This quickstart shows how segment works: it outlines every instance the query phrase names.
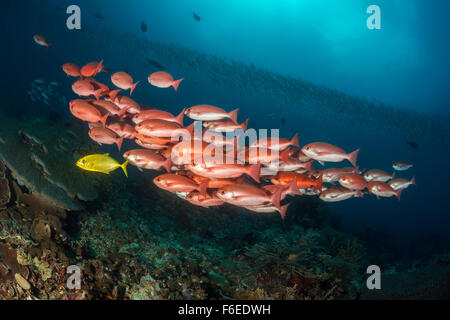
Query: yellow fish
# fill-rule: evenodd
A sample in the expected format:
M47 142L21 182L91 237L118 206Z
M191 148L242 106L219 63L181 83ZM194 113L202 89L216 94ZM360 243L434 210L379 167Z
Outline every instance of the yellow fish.
M127 159L122 165L114 159L110 157L108 153L106 154L94 154L86 156L80 159L75 164L80 168L84 170L104 173L108 174L113 171L120 167L122 168L127 178L128 177L126 167L129 161Z

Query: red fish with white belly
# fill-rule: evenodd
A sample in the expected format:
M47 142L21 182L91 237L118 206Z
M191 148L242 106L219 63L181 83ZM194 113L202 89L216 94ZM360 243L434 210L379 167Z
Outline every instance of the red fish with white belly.
M306 156L317 161L323 165L324 162L340 162L344 160L348 160L355 168L356 166L357 158L359 153L359 149L356 150L350 153L347 153L342 149L336 146L327 143L321 142L314 142L316 143L311 143L303 147L301 150Z
M130 97L137 85L140 81L138 81L135 83L133 83L133 79L128 73L124 72L117 72L111 75L111 82L116 86L121 89L126 90L130 89Z
M340 187L331 187L321 193L319 197L322 200L326 202L337 202L346 200L351 198L358 197L363 197L363 193L359 190L351 190L346 188Z
M152 85L161 88L167 88L172 86L173 87L175 91L177 91L180 83L184 80L183 78L176 80L172 77L172 75L164 71L159 71L153 73L148 76L148 82Z
M142 112L136 114L132 117L132 121L137 124L145 120L154 119L164 120L178 123L179 125L183 126L184 110L184 108L178 116L175 116L169 112L163 110L151 109L152 110L148 110L140 111Z
M128 151L124 153L123 157L128 160L130 163L139 168L146 169L160 170L161 168L165 168L167 172L171 171L171 158L165 158L161 155L151 150L145 149L134 149Z
M378 197L389 197L396 196L400 201L401 194L403 190L403 189L394 190L390 185L384 182L378 181L372 181L368 183L367 187L370 193L374 194Z
M119 152L120 151L123 141L124 137L117 137L116 133L113 131L109 129L100 127L95 127L91 129L90 129L88 133L92 140L96 141L100 144L116 144L118 148Z
M104 127L109 114L107 113L103 115L96 107L83 100L78 99L70 102L70 110L73 115L79 119L85 121L93 123L101 122Z
M364 177L358 174L354 173L346 173L342 175L341 175L338 180L341 186L351 190L362 190L367 187L367 182Z
M198 184L190 178L180 175L175 174L171 174L167 173L169 174L164 174L157 177L153 180L155 184L160 188L172 192L186 192L199 191L201 195L206 195L206 182L201 182L203 183Z
M240 206L259 206L267 204L273 204L276 208L280 209L280 199L283 188L281 187L275 192L272 194L270 194L264 190L256 186L245 184L231 184L233 185L228 185L222 188L217 191L216 196L223 201L233 205Z
M126 139L134 139L135 137L135 132L134 127L127 123L122 121L116 121L118 122L113 122L109 123L106 127L111 130L115 132L119 137L123 137Z
M185 115L194 120L208 121L215 120L221 120L227 118L231 120L235 123L237 123L237 118L239 109L236 109L230 112L227 112L221 108L215 106L203 104L204 105L197 105L190 107L185 110Z

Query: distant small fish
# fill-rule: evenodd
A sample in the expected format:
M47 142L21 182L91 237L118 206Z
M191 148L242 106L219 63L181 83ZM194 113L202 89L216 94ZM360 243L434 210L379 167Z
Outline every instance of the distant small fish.
M94 16L95 18L100 19L104 19L104 15L103 17L100 13L95 13Z
M366 171L363 176L364 178L367 182L374 181L386 182L390 180L395 178L395 172L391 174L389 174L384 171L376 169L373 169Z
M406 141L406 144L410 146L412 148L416 150L418 150L419 144L417 142L411 141Z
M193 12L192 14L194 19L198 22L201 20L201 17L197 14Z
M415 178L414 176L411 180L407 180L402 178L397 178L392 180L388 183L391 187L393 189L396 191L400 189L406 189L408 186L413 185L415 186L416 185Z
M48 50L51 45L51 44L47 42L46 38L42 35L38 34L35 34L33 37L34 41L38 44L42 46L45 46L47 49Z
M34 80L36 83L40 83L40 84L44 83L44 81L40 79L36 79Z
M143 22L142 20L141 25L140 27L142 32L146 32L148 28L144 21Z
M411 163L406 162L402 161L398 161L393 164L393 168L398 171L405 171L413 167L413 164Z
M159 70L165 70L167 69L156 61L149 59L147 59L148 64L154 67Z
M99 172L103 173L108 174L113 171L120 167L123 171L127 178L128 176L126 168L129 161L127 159L122 165L114 159L109 156L109 154L93 154L84 157L80 159L76 162L76 166L84 170L89 171Z
M368 183L367 188L371 194L373 194L377 196L378 197L389 197L396 196L400 202L400 200L401 194L403 189L394 190L390 185L384 182L376 181L372 181Z

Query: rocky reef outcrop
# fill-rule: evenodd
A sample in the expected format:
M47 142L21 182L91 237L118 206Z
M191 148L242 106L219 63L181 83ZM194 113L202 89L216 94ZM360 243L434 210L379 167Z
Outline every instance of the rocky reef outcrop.
M41 117L21 119L6 116L0 113L0 158L20 187L24 187L40 199L60 208L70 210L80 210L82 206L80 200L85 201L95 200L99 195L96 188L97 180L85 173L81 174L74 164L79 156L94 152L98 146L87 140L84 134L76 131L75 127L69 128L61 121L52 121L47 118ZM5 177L0 177L0 207L8 202L10 196Z
M311 200L293 205L300 209L286 224L275 214L255 214L229 206L210 210L193 206L171 194L167 194L150 183L151 176L134 182L132 177L124 184L106 184L100 189L101 201L88 202L83 210L75 212L68 211L20 187L15 178L7 170L4 175L12 198L0 211L0 299L240 299L347 299L356 297L363 249L356 239L334 229L322 219L328 214L317 207L318 201ZM81 290L67 288L67 267L77 265L81 271Z

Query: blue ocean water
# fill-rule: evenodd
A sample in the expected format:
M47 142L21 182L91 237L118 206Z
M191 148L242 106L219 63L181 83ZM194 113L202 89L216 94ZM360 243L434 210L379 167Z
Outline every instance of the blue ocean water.
M419 246L425 242L444 247L450 245L450 201L448 196L449 120L450 89L449 32L445 25L450 6L448 1L399 0L395 1L300 1L296 0L168 1L35 1L2 1L2 44L2 91L17 98L18 104L1 106L19 114L54 111L70 118L67 105L31 105L26 93L34 79L59 82L58 94L69 100L75 98L70 87L72 81L61 71L61 65L68 61L83 63L103 59L110 70L127 70L143 83L136 90L134 98L142 103L162 107L176 114L184 107L202 103L240 108L240 120L250 117L252 126L262 128L280 128L282 137L289 138L298 131L301 145L316 141L326 141L350 151L361 148L358 163L362 169L377 168L392 172L391 163L399 160L412 161L415 165L413 169L398 176L416 177L417 185L404 190L401 200L366 197L328 205L332 212L341 218L345 229L358 233L369 228L381 231L402 245ZM158 60L157 55L147 57L141 43L142 39L189 49L198 52L234 60L351 95L377 101L427 122L432 120L431 128L436 128L437 133L410 132L403 127L391 128L393 115L387 112L361 121L351 122L359 114L356 110L338 112L338 117L315 105L302 109L268 92L254 91L259 79L249 72L247 78L230 73L225 76L233 84L227 88L201 75L205 70L201 62L190 65L193 81L189 81L190 74L179 74L186 79L176 96L172 91L162 91L148 85L145 80L151 69L146 59ZM80 5L82 15L82 30L67 30L65 9L72 4ZM366 28L367 6L377 4L382 10L382 30L370 30ZM44 34L52 45L48 52L34 43L31 37L36 33ZM179 55L167 70L177 75L176 61L190 58ZM416 141L420 147L416 150L407 145L406 141ZM143 20L149 29L145 33L139 28ZM201 17L200 22L193 19L193 11ZM325 104L333 104L327 95ZM417 125L399 122L406 127ZM218 68L209 72L224 72ZM281 126L281 118L287 121ZM104 73L100 78L106 81Z

